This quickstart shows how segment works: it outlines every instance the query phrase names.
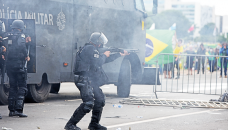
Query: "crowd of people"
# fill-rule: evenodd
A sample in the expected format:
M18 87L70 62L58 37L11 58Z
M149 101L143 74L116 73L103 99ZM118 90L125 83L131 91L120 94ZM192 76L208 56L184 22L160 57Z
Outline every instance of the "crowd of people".
M182 40L180 38L177 43L175 47L173 52L174 56L173 62L162 65L160 65L160 74L164 74L164 78L168 78L170 79L174 78L174 74L176 73L177 74L175 78L175 79L179 79L180 77L180 69L182 68L188 70L188 75L193 75L193 70L195 70L197 74L200 74L202 70L202 74L206 73L207 68L209 72L212 73L215 71L220 70L220 78L224 77L227 78L227 65L228 57L220 57L223 56L228 56L228 48L227 50L228 44L223 42L222 47L211 48L213 47L205 47L204 43L199 44L201 45L195 44L182 44ZM183 54L188 54L186 55L181 55ZM224 71L224 75L223 77L223 73Z

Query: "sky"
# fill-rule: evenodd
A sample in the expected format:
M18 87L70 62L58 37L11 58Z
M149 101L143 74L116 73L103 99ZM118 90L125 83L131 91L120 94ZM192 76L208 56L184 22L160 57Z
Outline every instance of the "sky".
M200 3L202 5L212 6L213 7L214 5L215 9L215 14L218 15L223 15L221 16L226 15L228 15L228 0L180 0L183 2L193 2ZM150 3L154 0L144 0L145 4Z

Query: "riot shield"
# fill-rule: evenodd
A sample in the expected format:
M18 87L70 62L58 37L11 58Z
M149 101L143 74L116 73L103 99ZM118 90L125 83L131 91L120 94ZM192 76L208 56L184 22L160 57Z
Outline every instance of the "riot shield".
M25 25L25 29L23 31L26 37L31 37L31 42L26 44L28 49L28 46L30 46L30 52L29 57L30 55L30 60L27 65L27 72L30 73L36 73L36 43L35 26L35 20L33 19L21 19L23 20ZM1 78L1 84L5 84L7 80L6 79L6 66L8 51L8 45L11 44L12 44L12 40L9 39L11 38L8 38L7 34L11 32L12 30L11 26L13 21L16 19L0 19L0 20L4 22L5 26L6 33L2 36L2 44L0 41L0 47L3 46L7 47L6 48L6 53L4 54L5 60L2 59L0 55L0 60Z
M35 27L35 20L33 19L20 19L23 20L23 21L25 25L25 29L23 31L26 37L31 37L31 43L30 43L27 44L27 49L29 44L30 46L30 53L29 51L30 61L28 63L27 69L28 67L28 73L36 73L36 42ZM10 31L12 30L10 26L15 19L9 19L8 22L8 30L6 31Z

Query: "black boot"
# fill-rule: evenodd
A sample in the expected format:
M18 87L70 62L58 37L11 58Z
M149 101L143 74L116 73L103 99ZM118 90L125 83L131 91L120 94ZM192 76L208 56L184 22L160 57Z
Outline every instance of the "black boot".
M15 114L15 111L10 111L9 113L9 117L17 116Z
M15 104L15 110L14 115L16 116L23 117L27 117L27 115L23 114L24 100L24 96L18 96L18 97Z
M18 111L18 110L14 112L14 116L24 117L28 117L25 113L24 115L22 111Z
M107 128L103 126L100 125L99 122L101 118L101 113L102 115L103 108L98 108L100 109L96 108L93 108L92 114L92 118L88 128L90 130L107 130Z
M66 130L82 130L80 128L75 125L87 114L83 111L83 107L85 107L81 104L75 111L73 114L73 115L67 123L64 128Z
M9 117L17 116L14 114L15 110L15 99L13 98L8 98L8 108L10 112L9 113Z

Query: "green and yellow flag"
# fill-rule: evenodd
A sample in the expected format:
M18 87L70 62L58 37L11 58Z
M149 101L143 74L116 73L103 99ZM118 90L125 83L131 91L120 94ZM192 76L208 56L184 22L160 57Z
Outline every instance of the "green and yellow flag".
M175 34L175 31L167 30L147 30L146 39L146 59L145 57L146 64L156 64L156 62L155 62L157 59L159 54L164 53L173 53L172 42L172 40ZM161 64L165 64L173 62L173 56L165 56L161 55L163 56L159 56L158 63Z

